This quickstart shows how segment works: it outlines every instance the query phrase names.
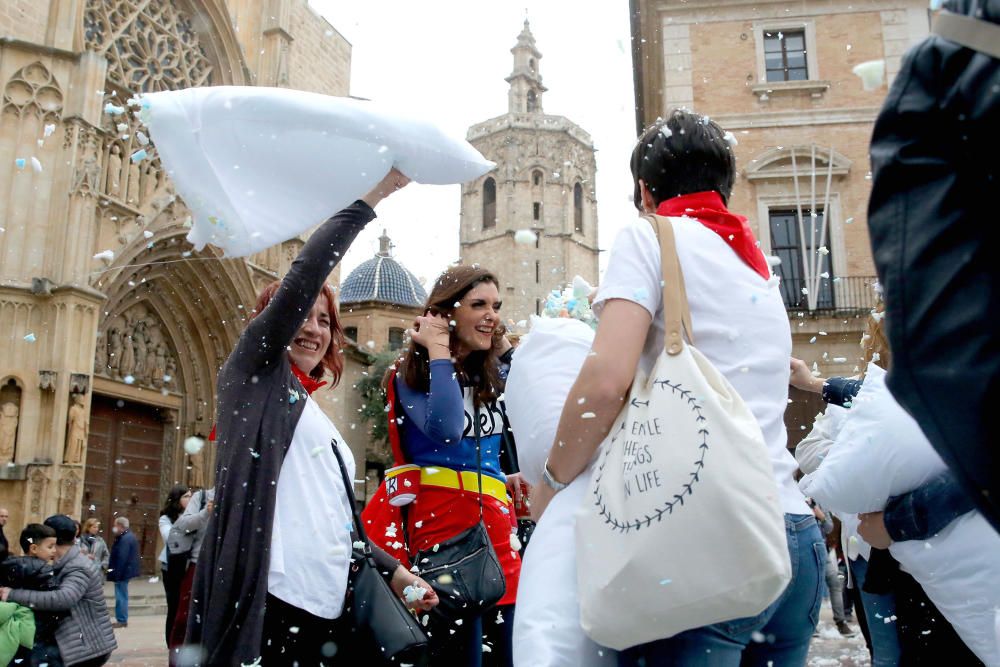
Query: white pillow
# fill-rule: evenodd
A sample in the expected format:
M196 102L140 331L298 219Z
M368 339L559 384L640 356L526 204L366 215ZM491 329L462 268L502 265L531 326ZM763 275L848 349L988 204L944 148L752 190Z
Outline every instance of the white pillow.
M450 136L433 123L385 110L370 102L278 88L221 86L152 93L141 97L143 120L164 166L193 215L193 225L187 239L199 250L208 242L220 247L227 257L244 257L303 233L370 191L394 166L415 182L435 184L461 183L480 176L495 167L464 139Z
M519 467L526 480L533 486L541 483L543 465L554 440L563 406L593 343L594 331L586 324L578 320L566 318L541 318L532 316L530 333L522 339L514 355L506 383L505 396L506 409L517 447Z
M890 552L900 563L901 567L919 582L927 595L950 623L965 644L987 665L993 667L1000 665L1000 649L997 645L995 622L997 611L1000 607L1000 537L977 510L959 517L933 538L925 541L915 540L895 543L890 546Z
M845 514L883 510L889 498L914 490L946 468L944 462L934 450L915 421L893 398L885 383L885 371L874 364L870 364L861 390L853 401L846 420L831 449L817 470L805 476L799 483L802 491L828 509Z

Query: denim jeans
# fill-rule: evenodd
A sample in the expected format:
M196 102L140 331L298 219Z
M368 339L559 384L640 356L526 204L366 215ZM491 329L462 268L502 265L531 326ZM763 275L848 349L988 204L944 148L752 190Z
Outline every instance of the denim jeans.
M901 648L897 633L897 626L895 622L886 623L883 619L889 619L895 614L896 608L894 594L874 594L866 592L862 589L869 565L866 559L860 556L855 560L849 561L854 586L859 589L871 640L873 657L872 658L872 667L893 667L899 664L901 656Z
M115 598L115 613L116 621L120 623L127 623L128 619L128 580L114 582Z
M785 523L792 568L792 578L782 595L758 616L734 620L686 631L669 638L627 649L619 654L619 666L624 667L728 667L748 666L803 667L806 663L810 641L818 620L824 587L824 577L827 551L814 515L785 514Z

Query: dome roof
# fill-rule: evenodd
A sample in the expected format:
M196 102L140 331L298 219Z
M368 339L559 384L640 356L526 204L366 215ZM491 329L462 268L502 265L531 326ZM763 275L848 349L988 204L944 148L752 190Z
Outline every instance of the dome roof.
M353 270L342 283L340 289L340 301L341 305L373 301L407 307L422 307L427 299L427 293L414 275L390 255L390 241L384 231L380 241L380 249L376 256L366 261Z

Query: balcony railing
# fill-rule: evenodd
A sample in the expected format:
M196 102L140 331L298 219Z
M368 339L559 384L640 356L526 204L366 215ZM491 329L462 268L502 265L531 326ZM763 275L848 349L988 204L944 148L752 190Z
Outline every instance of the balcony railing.
M787 311L810 312L826 314L835 313L850 313L855 314L867 312L875 305L877 297L874 287L878 277L872 276L850 276L820 279L820 290L817 296L817 306L813 311L809 311L807 294L803 290L806 286L805 279L781 279L781 292Z

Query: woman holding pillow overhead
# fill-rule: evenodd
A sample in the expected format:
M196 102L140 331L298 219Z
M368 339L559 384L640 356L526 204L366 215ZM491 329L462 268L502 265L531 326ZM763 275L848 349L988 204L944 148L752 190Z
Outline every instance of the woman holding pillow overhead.
M330 372L335 386L342 370L342 330L336 313L334 295L325 280L362 229L375 217L373 206L410 180L394 168L370 193L333 216L311 235L284 278L262 290L253 314L235 348L219 372L216 439L218 443L215 508L198 561L186 640L190 651L198 644L201 653L192 660L199 665L264 664L352 664L364 658L352 644L349 615L344 613L353 536L351 530L352 512L334 447L338 448L353 479L354 464L349 447L310 395L323 384L323 375ZM427 610L437 603L433 590L378 548L374 549L380 568L391 574L391 588L401 597L406 586L419 585L428 591L414 606Z

